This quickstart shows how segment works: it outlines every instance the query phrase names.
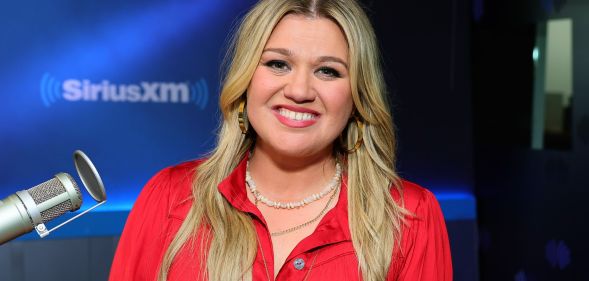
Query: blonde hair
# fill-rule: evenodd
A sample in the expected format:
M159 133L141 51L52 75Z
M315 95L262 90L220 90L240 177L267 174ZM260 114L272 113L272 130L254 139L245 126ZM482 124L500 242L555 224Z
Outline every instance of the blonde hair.
M406 211L391 196L391 185L400 190L398 177L395 171L395 135L386 97L385 85L381 70L380 57L373 29L366 15L358 3L353 0L261 0L247 13L233 39L230 51L230 64L224 80L220 98L220 106L223 116L217 146L207 159L196 170L192 190L194 200L188 215L165 253L157 279L165 281L174 258L182 248L189 244L194 246L194 238L198 233L207 247L199 249L203 274L210 280L251 280L251 272L257 249L257 235L250 217L231 206L218 191L218 184L234 170L254 142L255 134L242 135L238 125L237 110L257 66L263 49L273 29L286 14L298 14L310 17L324 17L332 20L340 26L347 40L349 49L349 66L352 94L356 114L364 123L364 143L354 154L346 154L342 148L334 152L341 162L347 164L348 184L348 213L352 240L359 263L359 269L365 281L385 280L388 272L394 249L400 240L401 226ZM343 133L344 142L351 148L355 143L359 131L351 121Z

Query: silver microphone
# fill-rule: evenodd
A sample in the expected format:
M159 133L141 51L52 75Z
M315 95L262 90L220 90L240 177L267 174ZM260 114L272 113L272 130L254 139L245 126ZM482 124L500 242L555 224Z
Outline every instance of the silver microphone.
M82 202L82 195L76 182L68 173L60 173L51 179L27 190L19 191L0 201L0 245L35 229L41 237L45 237L52 231L66 224L106 202L106 196L102 182L95 168L87 156L79 150L74 153L74 161L79 175L87 190L96 201L100 203L48 231L45 224L69 211L73 212L81 208Z
M82 203L82 197L79 188L73 178L68 173L59 173L53 179L49 180L27 190L19 191L0 201L0 244L4 243L29 232L38 225L44 224L60 216L69 211L75 211L79 209Z

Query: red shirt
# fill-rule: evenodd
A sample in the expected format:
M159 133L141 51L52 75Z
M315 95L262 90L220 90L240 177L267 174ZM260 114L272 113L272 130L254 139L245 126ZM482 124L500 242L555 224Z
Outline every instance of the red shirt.
M128 280L156 281L158 269L165 251L178 230L192 204L191 191L194 169L201 161L193 161L164 169L150 180L139 196L128 218L115 255L110 274L109 281ZM443 216L438 203L431 192L413 183L403 181L403 192L405 208L417 216L407 218L407 222L402 231L401 248L397 247L389 271L387 280L409 280L448 281L452 280L452 269L449 243ZM307 280L361 280L348 224L346 178L344 175L338 202L322 219L312 234L298 243L285 261L275 280L303 280L307 274ZM219 184L219 190L233 207L250 214L257 231L263 255L258 251L253 267L253 280L273 280L274 272L272 244L263 216L254 204L247 199L245 180L245 159L226 179ZM168 280L181 281L203 280L198 249L195 254L185 247L176 257L170 270ZM400 195L393 189L392 196L398 201ZM267 275L264 263L264 257L268 271Z

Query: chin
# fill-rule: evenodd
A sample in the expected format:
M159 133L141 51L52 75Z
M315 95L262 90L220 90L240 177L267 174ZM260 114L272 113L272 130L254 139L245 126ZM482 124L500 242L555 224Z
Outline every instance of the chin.
M300 158L313 157L325 153L331 153L331 145L325 146L319 146L309 145L309 142L280 142L275 144L273 150L278 154L286 158Z
M322 154L331 154L333 146L333 141L329 141L330 136L305 133L293 133L289 132L285 133L280 131L280 128L276 129L264 131L257 135L257 144L263 146L259 148L267 148L268 153L276 154L276 156L293 159L297 158L316 157Z

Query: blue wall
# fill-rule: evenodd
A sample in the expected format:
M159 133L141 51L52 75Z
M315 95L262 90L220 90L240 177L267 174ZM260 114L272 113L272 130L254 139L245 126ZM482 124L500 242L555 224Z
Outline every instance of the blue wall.
M0 4L0 86L0 198L41 183L59 172L68 172L77 178L72 159L73 150L84 150L99 170L107 190L108 202L94 212L52 234L48 238L68 239L83 244L97 236L116 237L123 225L128 212L143 185L156 171L179 162L199 157L213 147L219 116L217 108L221 65L229 36L238 19L254 1L208 0L137 0L123 1L58 0L54 1L8 2ZM476 274L476 227L475 200L473 194L472 149L467 60L467 3L452 8L449 3L429 0L427 5L409 2L368 1L363 0L375 25L383 50L393 110L399 133L399 171L402 176L425 186L437 194L449 225L455 262L469 265L456 280L472 280ZM10 260L6 264L18 271L5 273L13 280L33 280L25 265L29 256L20 248L37 247L36 234L30 234L6 248L0 259ZM106 265L112 254L110 250L100 258ZM92 205L91 198L85 195L83 209ZM44 245L63 244L49 239ZM113 247L117 238L105 242Z
M105 208L128 209L142 186L152 174L163 167L201 155L213 146L219 113L217 108L220 66L229 34L237 19L255 1L185 1L109 1L38 1L34 3L10 2L2 4L0 34L3 42L0 46L0 83L3 87L0 111L0 198L50 179L56 173L64 171L75 175L70 154L80 148L91 157L103 177L109 200ZM414 89L394 98L406 103L399 107L401 147L401 174L439 193L456 193L462 197L471 193L470 151L462 145L468 142L468 125L457 129L459 134L449 134L432 144L420 136L445 129L432 125L426 130L413 130L431 118L420 114L420 109L409 104L411 100L422 99L419 94L427 93L427 89ZM393 73L411 73L412 69L395 67ZM388 41L383 37L400 38L399 33L381 35L382 42ZM452 119L461 118L464 112L453 111ZM412 76L407 75L403 85L413 84ZM405 121L416 113L419 118ZM467 152L454 153L461 149Z
M201 155L212 147L218 118L217 99L219 84L219 67L223 57L228 34L237 18L253 1L36 1L33 8L28 2L9 2L2 4L0 32L0 83L2 87L0 109L0 198L50 179L56 173L64 171L76 176L71 156L74 150L81 149L89 155L103 177L109 200L105 208L128 209L142 186L152 174L163 167Z
M0 17L4 24L0 25L0 83L2 87L0 109L0 198L50 179L57 172L68 172L76 177L71 155L74 150L81 149L89 155L101 174L107 191L108 201L100 210L124 213L129 210L143 185L155 172L166 166L203 155L214 145L219 112L217 108L220 66L224 56L229 35L240 17L254 1L205 0L145 1L107 1L38 1L34 3L12 2L1 4ZM436 75L447 67L447 53L456 42L450 42L427 55L414 49L432 38L450 38L443 29L429 27L427 20L410 27L421 32L419 37L406 37L406 28L392 22L399 30L384 32L391 19L401 21L409 19L401 11L420 10L419 6L398 3L397 16L390 18L387 13L371 14L382 43L392 95L393 111L398 120L400 140L400 172L402 176L428 187L438 195L448 219L473 219L475 215L472 188L470 123L463 121L469 110L465 83L457 83L466 71L461 57L456 57L454 81L446 81L449 76ZM421 79L425 74L432 81L444 82L445 87L436 87L439 93L432 95L431 84L424 84ZM377 7L375 3L367 3L371 11L388 11L393 6ZM414 62L427 61L433 65L428 68L416 67ZM423 98L433 98L436 106L422 103ZM91 206L89 196L85 196L84 208ZM437 18L445 18L445 14L437 14Z

